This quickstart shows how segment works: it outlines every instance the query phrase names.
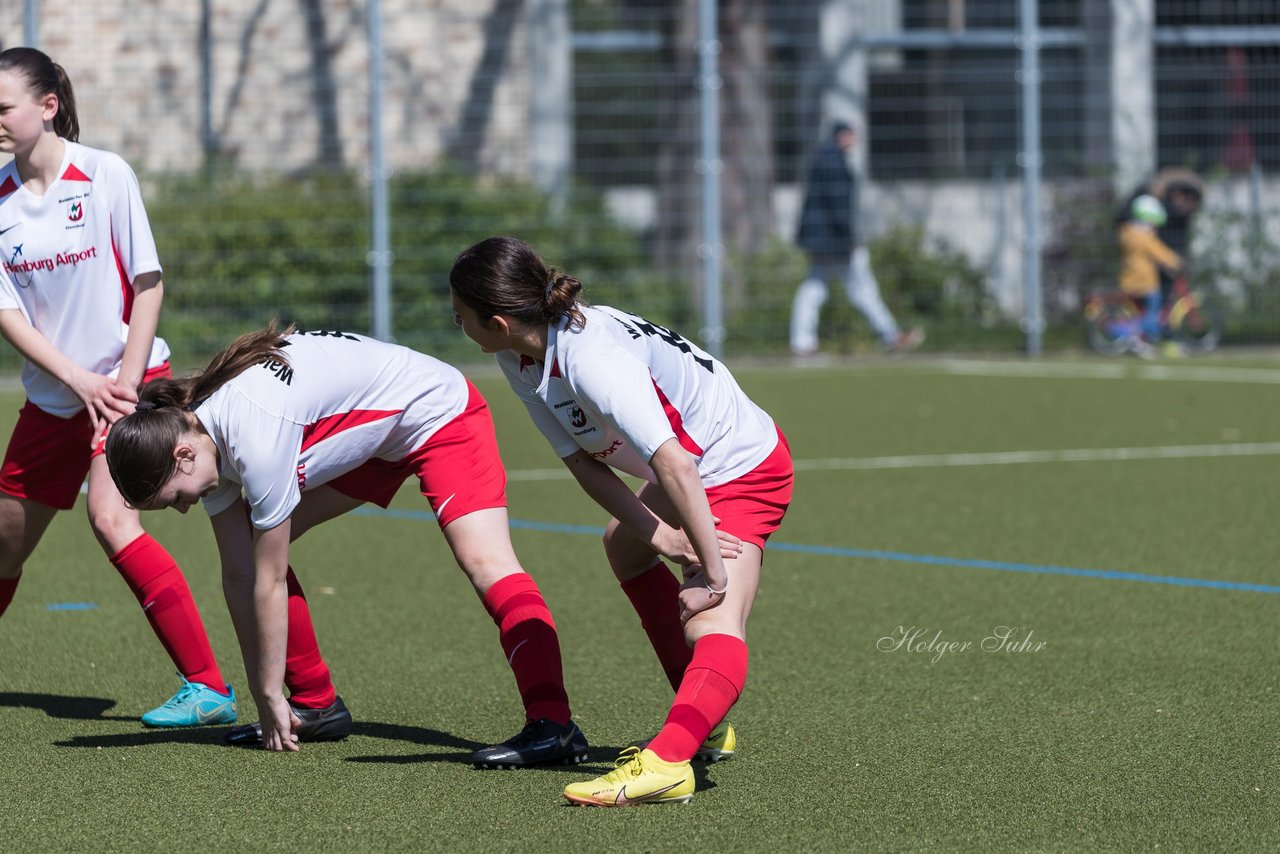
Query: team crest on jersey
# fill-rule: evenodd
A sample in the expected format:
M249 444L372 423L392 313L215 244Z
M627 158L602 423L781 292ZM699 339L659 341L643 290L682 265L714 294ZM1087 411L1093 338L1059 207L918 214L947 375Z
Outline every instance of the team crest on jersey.
M78 222L82 220L84 215L84 210L82 202L77 201L71 203L68 210L68 220L71 222Z
M581 407L576 406L570 410L569 416L572 426L576 428L581 428L588 422L585 414Z

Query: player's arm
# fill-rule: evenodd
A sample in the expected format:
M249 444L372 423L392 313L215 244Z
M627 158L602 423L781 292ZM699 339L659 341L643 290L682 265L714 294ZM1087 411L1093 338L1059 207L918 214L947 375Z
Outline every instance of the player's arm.
M297 751L295 729L300 723L289 707L283 694L288 626L288 596L286 579L288 568L288 549L290 541L290 518L286 517L283 522L267 530L254 529L252 534L254 574L253 587L253 608L258 657L256 673L248 675L260 716L263 749L276 751Z
M286 586L288 522L265 532L258 532L251 526L246 503L238 497L230 506L210 518L221 558L224 594L238 638L251 690L259 709L263 730L263 747L276 750L296 750L290 731L290 713L282 691L287 630L287 590ZM279 562L280 532L284 540L283 568L279 570L278 586L272 583L272 565ZM284 733L279 732L283 721Z
M649 544L657 552L675 563L685 566L700 562L699 556L690 540L680 528L674 528L655 514L610 467L592 457L585 451L579 450L562 460L581 487L591 498L632 533ZM742 551L739 538L725 532L715 530L713 524L713 536L718 554L727 558L735 557Z
M122 388L109 377L93 373L81 367L62 353L30 323L19 309L2 309L0 313L0 335L26 359L70 388L85 405L93 424L96 435L103 421L111 422L133 411L136 397L131 390Z
M651 459L650 464L661 486L676 510L683 530L698 558L708 588L718 591L727 591L728 579L713 517L699 473L692 457L672 438L660 446ZM723 594L708 597L706 607L713 606L723 599ZM690 611L695 612L706 608L690 607Z
M159 270L138 275L133 282L134 300L130 315L128 332L118 379L119 385L131 391L136 390L141 383L147 367L157 329L163 296L163 284Z

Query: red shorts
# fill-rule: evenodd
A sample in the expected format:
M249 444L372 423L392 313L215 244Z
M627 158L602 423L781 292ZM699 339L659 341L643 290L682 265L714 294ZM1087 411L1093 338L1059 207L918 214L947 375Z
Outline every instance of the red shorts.
M371 460L327 484L344 495L388 507L401 485L412 475L418 476L422 493L428 500L442 529L458 517L480 510L507 506L505 494L506 475L499 453L492 419L486 402L478 390L468 380L469 398L465 410L431 436L426 443L399 461Z
M794 471L788 443L780 428L778 428L778 443L772 453L752 471L729 482L706 490L712 514L722 520L717 527L763 549L768 538L779 527L791 501L794 478Z
M22 407L0 468L0 493L41 503L59 510L72 509L93 459L104 452L106 429L92 446L93 426L87 411L83 410L66 419L46 412L28 400ZM146 371L142 382L173 375L168 362Z

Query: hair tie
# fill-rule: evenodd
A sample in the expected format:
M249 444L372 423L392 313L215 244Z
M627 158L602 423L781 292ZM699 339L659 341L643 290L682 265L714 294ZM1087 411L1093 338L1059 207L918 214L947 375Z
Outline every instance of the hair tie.
M157 404L152 401L139 401L135 407L135 411L149 411L157 409Z
M548 283L545 289L544 295L544 299L549 300L551 296L554 289L556 283L556 279L552 278Z

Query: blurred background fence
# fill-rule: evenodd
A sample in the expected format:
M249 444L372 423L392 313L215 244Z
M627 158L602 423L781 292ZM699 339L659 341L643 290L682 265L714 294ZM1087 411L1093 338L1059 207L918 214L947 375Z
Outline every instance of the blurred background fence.
M861 131L851 161L862 176L861 224L885 298L901 322L926 326L930 348L1018 351L1042 331L1044 347L1081 346L1081 298L1115 283L1119 259L1113 223L1117 206L1160 167L1185 165L1204 177L1207 188L1192 247L1194 277L1219 289L1228 304L1227 344L1280 341L1280 242L1275 175L1280 168L1280 4L1266 0L717 0L715 42L699 27L700 0L103 0L94 3L0 0L2 46L34 42L66 67L77 90L83 143L121 153L139 172L165 270L167 297L161 329L184 367L273 315L304 324L375 332L453 360L476 355L451 325L446 275L457 252L488 234L515 233L585 282L590 299L633 309L739 355L785 353L791 300L808 264L793 240L809 162L836 118ZM824 309L821 332L827 349L856 353L876 346L864 320L836 293ZM718 101L719 161L703 156L708 78ZM1027 147L1023 137L1027 83L1038 97L1040 134ZM1039 173L1032 230L1022 203L1027 166ZM720 295L721 318L704 316L708 286ZM710 213L719 218L719 237L703 232ZM1021 73L1034 47L1038 78Z

